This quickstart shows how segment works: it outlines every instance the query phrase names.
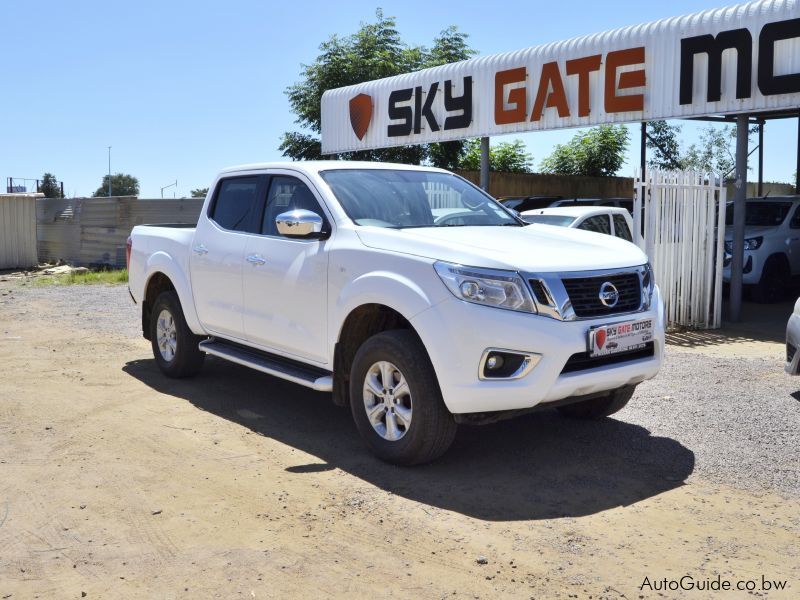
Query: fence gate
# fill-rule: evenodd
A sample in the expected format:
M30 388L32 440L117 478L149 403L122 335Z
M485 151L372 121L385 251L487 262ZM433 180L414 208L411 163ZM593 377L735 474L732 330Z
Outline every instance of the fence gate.
M648 170L643 174L637 169L634 185L634 241L647 255L653 267L657 283L664 299L668 324L701 328L719 328L721 324L722 280L726 192L724 186L715 184L717 177L690 171L665 172Z

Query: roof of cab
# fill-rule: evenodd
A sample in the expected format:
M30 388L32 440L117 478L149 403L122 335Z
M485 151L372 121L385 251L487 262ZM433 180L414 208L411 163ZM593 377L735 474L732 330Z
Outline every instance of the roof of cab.
M321 171L337 169L380 169L407 170L449 173L451 172L438 168L395 163L372 162L362 161L341 161L329 160L327 161L289 161L256 163L233 166L222 169L221 173L226 173L246 171L255 171L273 169L288 169L302 171L308 173L317 173Z
M522 212L521 215L561 215L565 216L578 217L607 214L629 214L627 209L617 207L601 206L592 205L594 206L562 206L530 210Z

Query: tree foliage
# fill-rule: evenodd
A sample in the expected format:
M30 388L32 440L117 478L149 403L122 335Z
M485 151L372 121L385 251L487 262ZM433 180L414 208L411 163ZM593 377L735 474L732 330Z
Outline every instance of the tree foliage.
M668 124L664 119L647 123L647 133L646 148L651 151L647 163L652 168L666 170L681 170L685 168L678 138L682 126Z
M62 196L61 189L59 183L54 175L46 172L42 177L41 183L39 186L39 192L43 193L46 198L61 198Z
M626 126L601 125L577 134L567 143L557 145L552 154L544 159L540 166L542 172L565 175L598 176L611 176L615 175L624 162L624 155L629 143L629 136Z
M512 142L502 142L489 148L490 171L517 173L530 173L533 160L533 156L527 152L525 145L520 139ZM473 139L466 142L464 154L457 167L466 170L480 170L481 143L479 139Z
M462 33L454 26L448 27L435 38L431 49L406 44L397 31L395 18L384 16L382 10L377 10L375 22L361 24L357 32L348 36L333 35L319 46L320 54L313 63L302 67L301 80L285 90L292 110L297 116L296 122L306 131L284 133L279 149L286 156L296 160L311 160L323 158L319 136L321 128L321 99L324 91L466 59L477 53L467 45L467 35ZM376 160L418 164L427 160L438 166L451 169L456 166L463 151L463 141L438 144L409 146L344 153L323 157L348 160Z
M111 196L138 196L139 192L139 182L137 178L128 174L118 173L111 176ZM94 197L103 197L109 195L109 175L105 175L101 186L93 194Z
M649 167L670 170L692 170L704 173L713 172L725 178L732 176L735 169L736 126L731 125L708 125L700 130L699 141L690 145L687 149L683 150L678 138L682 126L671 125L664 121L655 121L648 124L648 133L647 148L653 151L648 163ZM757 132L757 125L748 130L749 137Z
M206 188L199 188L191 190L191 194L190 192L192 198L205 198L208 193L209 187L204 187Z

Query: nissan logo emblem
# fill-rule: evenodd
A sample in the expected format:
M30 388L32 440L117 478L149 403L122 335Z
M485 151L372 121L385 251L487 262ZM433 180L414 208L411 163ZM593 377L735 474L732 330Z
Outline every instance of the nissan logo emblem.
M616 287L610 282L604 282L600 287L599 296L598 296L601 303L608 308L613 308L619 302L619 293Z

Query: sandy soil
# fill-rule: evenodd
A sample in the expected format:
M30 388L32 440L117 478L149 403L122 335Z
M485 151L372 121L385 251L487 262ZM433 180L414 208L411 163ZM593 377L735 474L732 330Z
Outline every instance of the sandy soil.
M602 425L609 434L635 436L641 450L631 458L611 444L588 443L583 428L566 437L558 418L544 413L486 427L462 429L452 451L436 464L407 470L382 464L365 453L348 414L322 395L219 361L209 360L203 374L190 381L169 381L157 373L147 341L119 331L94 330L84 324L87 314L76 315L74 326L50 320L47 297L0 304L0 598L296 598L300 597L499 598L572 598L745 597L749 594L639 590L646 576L654 584L666 578L742 580L788 579L789 591L760 596L796 598L800 587L800 500L771 493L758 494L690 477L692 463L673 459L690 450L634 424L612 419Z

